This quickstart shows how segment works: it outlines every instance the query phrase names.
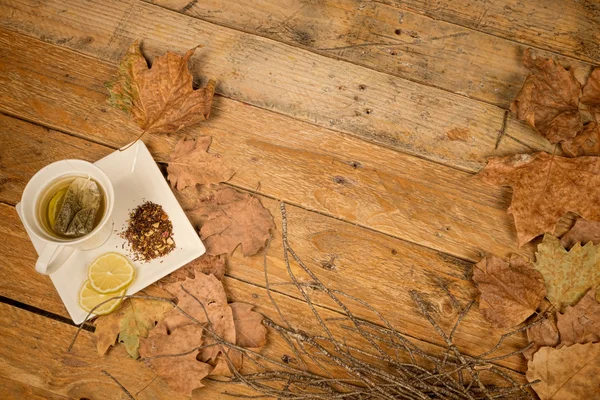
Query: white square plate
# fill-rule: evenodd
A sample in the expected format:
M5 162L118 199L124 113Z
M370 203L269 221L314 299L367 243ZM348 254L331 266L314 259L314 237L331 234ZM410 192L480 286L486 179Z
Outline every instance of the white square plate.
M87 268L96 257L108 252L118 252L128 256L126 241L117 234L126 229L129 212L145 201L151 201L162 206L172 222L176 248L165 256L145 263L133 261L136 271L136 277L127 291L128 295L134 294L191 261L205 253L205 247L177 201L169 186L143 142L139 141L124 151L115 151L94 164L104 171L113 184L115 196L113 215L114 226L112 235L105 244L96 249L88 251L75 250L66 263L50 277L75 324L83 323L87 314L78 304L78 296L80 289L87 277ZM37 240L28 233L38 254L42 251L44 244ZM17 213L21 216L20 204L16 204Z

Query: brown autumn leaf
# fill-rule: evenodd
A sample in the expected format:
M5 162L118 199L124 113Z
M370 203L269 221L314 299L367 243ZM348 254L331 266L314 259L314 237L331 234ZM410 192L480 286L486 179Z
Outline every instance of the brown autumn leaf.
M520 247L539 235L548 232L553 232L556 224L561 217L570 211L590 220L600 220L600 157L589 157L567 158L550 155L544 152L531 155L518 155L490 158L486 166L478 175L487 183L504 186L511 186L513 190L512 201L508 211L514 218Z
M208 153L208 150L212 141L211 136L201 136L195 140L182 138L177 144L173 152L171 153L167 169L168 175L168 179L177 190L181 190L189 186L194 186L197 184L215 184L228 181L234 175L234 170L224 163L220 155Z
M600 244L600 221L589 221L583 218L578 218L574 225L561 239L561 243L565 248L569 249L578 242L584 245L589 242L591 242L595 245Z
M116 340L124 345L129 355L136 360L139 356L138 349L141 338L145 338L153 327L164 318L166 313L173 309L173 305L168 302L156 300L128 298L123 303L119 310L110 314L98 317L95 321L96 328L95 333L97 340L97 350L100 356L105 354L109 347L114 345Z
M178 306L202 324L210 321L214 333L227 342L236 343L236 333L232 311L228 304L222 282L212 275L197 273L194 279L187 279L182 282L175 282L164 287L178 299ZM195 322L175 309L166 315L164 323L170 331ZM220 346L215 345L200 351L199 356L200 361L208 362L215 359L221 350ZM208 334L205 338L205 344L209 345L216 341Z
M166 285L177 282L186 280L187 278L194 279L197 273L210 274L214 275L217 279L221 280L225 274L226 264L225 256L212 256L204 254L168 275L156 283L160 286L164 288Z
M543 347L534 355L533 360L528 362L526 377L529 382L538 380L542 381L531 386L542 400L569 400L598 399L600 395L600 379L600 343L595 344L590 343L586 344L576 344L572 346L566 346L559 349L548 347Z
M583 344L591 342L596 342L600 341L600 304L596 299L596 289L588 291L586 295L574 306L567 307L564 314L558 313L557 316L558 321L557 324L561 340L561 346L564 345L568 346L577 343Z
M581 98L581 103L586 105L592 116L592 121L583 126L583 131L571 139L566 140L561 143L561 146L568 155L573 156L600 155L600 124L598 124L600 117L600 68L596 68L590 75L586 84L583 89L583 94Z
M535 268L540 271L544 278L547 293L546 297L560 313L567 306L574 304L583 297L587 290L600 285L600 247L589 243L584 246L577 244L569 251L565 250L558 239L551 235L545 235L543 241L538 245L536 255Z
M204 386L200 381L212 372L213 367L196 359L198 349L203 343L203 328L196 324L181 326L169 333L166 324L160 323L150 333L147 339L142 339L139 350L141 355L167 384L175 391L191 396L193 390Z
M540 323L527 329L527 337L529 342L534 344L531 347L522 353L527 360L532 360L534 355L541 347L545 346L556 347L559 343L559 334L556 325L555 314L549 314L547 318Z
M587 105L591 112L600 112L600 68L596 67L592 72L589 77L585 86L584 86L582 95L581 99L581 103Z
M508 263L497 256L492 255L485 258L475 265L473 273L473 279L481 293L479 309L486 320L496 327L503 328L512 327L522 322L536 310L546 293L542 275L534 269L529 260L517 255L512 255Z
M525 121L533 128L552 143L556 143L573 138L582 130L582 122L578 107L581 87L572 71L567 70L559 64L550 59L535 57L531 49L526 49L523 62L531 72L511 106L511 111L516 113L518 119Z
M210 374L212 376L223 376L230 377L234 375L224 354L220 353L216 359L215 366L213 370ZM229 361L235 370L241 371L243 364L243 356L241 352L231 349L230 348L226 355L229 357Z
M595 122L588 122L583 128L582 132L572 139L566 140L561 143L561 146L565 153L573 157L584 156L596 156L600 155L600 125Z
M196 48L190 50L183 56L170 52L156 58L149 70L146 60L140 51L139 42L135 40L119 63L117 80L106 84L110 94L110 104L128 113L146 134L153 133L170 133L205 120L209 117L216 82L209 80L206 87L198 90L193 90L193 78L188 69L188 62Z
M252 311L254 305L245 303L235 302L229 304L232 310L236 333L236 344L242 347L256 349L256 352L266 344L266 336L267 332L266 327L262 324L263 316L259 313Z
M243 256L252 256L265 246L266 241L270 236L270 231L275 228L274 220L270 212L261 203L259 199L247 193L239 192L232 188L221 186L198 201L194 209L190 210L188 214L201 223L200 235L206 246L207 254L213 255L230 254L241 244Z

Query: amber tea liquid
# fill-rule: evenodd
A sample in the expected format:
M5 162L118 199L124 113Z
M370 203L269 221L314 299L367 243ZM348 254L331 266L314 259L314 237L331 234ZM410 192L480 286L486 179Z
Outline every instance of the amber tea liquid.
M41 194L38 201L36 209L36 215L38 220L45 231L50 235L56 238L65 239L75 239L86 235L78 235L68 236L57 233L53 230L49 218L49 207L51 199L61 190L66 190L76 178L82 177L88 179L92 179L85 176L75 175L71 175L69 176L59 178L47 185ZM106 207L106 201L105 194L100 185L97 185L101 193L101 199L99 208L94 221L94 229L98 226L104 215Z

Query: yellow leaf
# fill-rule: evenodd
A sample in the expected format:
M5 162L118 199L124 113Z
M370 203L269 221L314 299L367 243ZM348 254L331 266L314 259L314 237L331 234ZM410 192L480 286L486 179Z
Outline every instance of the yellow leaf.
M600 284L600 246L595 246L590 242L582 247L579 242L569 251L565 250L558 239L551 235L545 235L542 243L538 245L538 249L536 253L536 261L534 265L543 275L546 286L548 299L558 311L563 311L564 307L575 304L588 290Z

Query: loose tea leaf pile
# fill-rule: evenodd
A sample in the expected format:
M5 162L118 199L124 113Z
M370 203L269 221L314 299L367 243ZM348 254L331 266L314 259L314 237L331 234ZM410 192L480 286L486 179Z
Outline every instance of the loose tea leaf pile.
M160 205L147 201L142 204L131 212L127 229L120 235L126 239L133 253L133 260L147 262L153 259L165 256L176 248L173 236L173 226L167 214Z

